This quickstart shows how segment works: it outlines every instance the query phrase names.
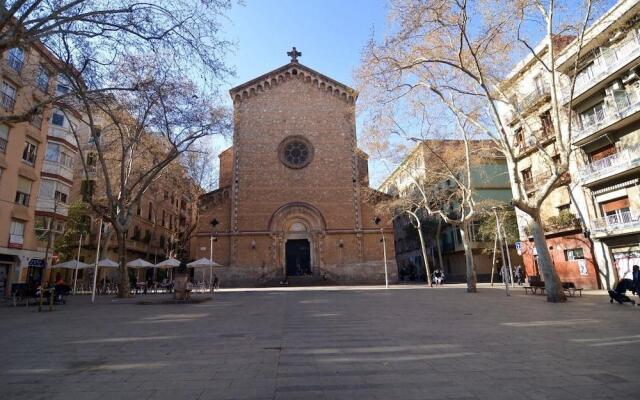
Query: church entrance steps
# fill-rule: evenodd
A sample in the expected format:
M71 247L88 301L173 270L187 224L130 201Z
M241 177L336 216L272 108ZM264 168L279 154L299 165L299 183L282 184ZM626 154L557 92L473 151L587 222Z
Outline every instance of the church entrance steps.
M288 276L288 286L300 287L313 286L324 286L332 284L327 280L322 276L318 275L305 275L301 276Z

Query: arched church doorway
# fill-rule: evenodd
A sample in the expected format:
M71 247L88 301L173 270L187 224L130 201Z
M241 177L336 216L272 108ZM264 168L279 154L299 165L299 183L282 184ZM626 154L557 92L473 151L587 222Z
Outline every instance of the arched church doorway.
M287 276L292 276L311 275L311 260L310 243L308 239L291 239L286 241L285 249L286 271Z
M274 212L269 225L274 241L274 256L276 264L282 268L282 273L288 276L313 275L321 269L321 238L326 226L325 222L320 212L312 206L304 203L291 203L283 206Z

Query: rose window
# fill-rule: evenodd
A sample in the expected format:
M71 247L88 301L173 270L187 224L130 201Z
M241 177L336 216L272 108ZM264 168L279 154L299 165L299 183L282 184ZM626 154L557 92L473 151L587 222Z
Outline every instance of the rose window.
M313 150L310 144L306 139L299 137L294 137L286 139L280 144L280 159L285 165L291 168L302 168L309 164L313 155Z

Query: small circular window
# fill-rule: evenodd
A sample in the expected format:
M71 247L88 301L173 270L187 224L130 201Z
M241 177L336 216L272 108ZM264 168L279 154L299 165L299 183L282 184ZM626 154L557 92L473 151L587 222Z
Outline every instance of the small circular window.
M309 141L302 137L298 136L293 136L285 139L279 146L279 156L281 161L288 167L297 169L302 168L309 164L313 157L313 149Z

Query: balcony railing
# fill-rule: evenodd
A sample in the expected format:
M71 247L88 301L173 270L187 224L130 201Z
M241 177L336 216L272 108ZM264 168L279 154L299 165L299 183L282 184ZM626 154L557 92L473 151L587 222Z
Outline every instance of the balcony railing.
M527 192L531 192L535 191L537 187L545 183L551 176L551 172L541 173L528 178L523 180L524 187ZM559 180L561 184L565 184L570 181L570 177L569 172L561 175Z
M516 111L523 112L535 104L540 100L546 96L550 95L550 89L549 85L545 83L541 88L537 88L533 91L524 96L516 105Z
M579 179L584 182L616 173L625 171L635 166L640 166L640 144L637 144L612 155L596 161L584 166L578 170Z
M5 93L0 93L0 105L5 111L12 112L14 108L15 104L15 98Z
M0 151L1 153L5 153L6 152L6 148L8 143L8 140L4 138L0 138Z
M621 43L615 48L605 50L594 62L595 67L590 76L580 76L576 79L573 96L574 98L580 95L600 81L621 67L625 65L640 55L640 37L634 35ZM564 103L569 102L570 88L566 88L564 94Z
M24 243L24 236L22 235L14 234L10 234L9 236L9 240L8 247L11 248L22 248L22 247Z
M581 129L575 131L573 138L574 142L581 140L639 111L640 111L640 96L633 94L628 96L624 101L612 102L616 105L608 105L597 111L591 119L587 122L583 122Z
M599 233L614 232L618 230L640 228L640 217L635 212L629 211L625 211L592 220L592 228L595 233Z

